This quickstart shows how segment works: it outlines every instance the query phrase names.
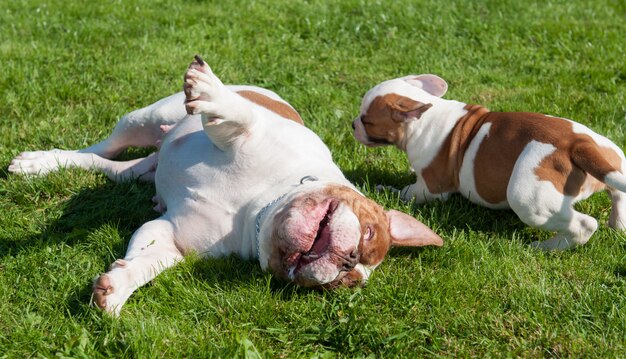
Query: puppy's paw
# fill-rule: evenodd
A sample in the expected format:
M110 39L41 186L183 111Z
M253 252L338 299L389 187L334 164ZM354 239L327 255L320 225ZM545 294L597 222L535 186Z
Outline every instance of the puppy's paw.
M376 189L377 192L384 192L388 191L395 194L400 194L400 190L396 189L395 187L382 185L376 185L375 189Z
M65 155L66 152L73 152L71 151L63 151L56 149L48 151L43 151L23 152L14 158L11 162L7 170L12 173L27 175L43 175L68 165L68 160Z
M209 103L218 101L220 94L224 92L225 87L219 78L215 75L207 64L196 54L194 61L190 65L184 77L184 83L183 88L186 98L186 109L189 114L196 114L201 113L210 115L213 108Z

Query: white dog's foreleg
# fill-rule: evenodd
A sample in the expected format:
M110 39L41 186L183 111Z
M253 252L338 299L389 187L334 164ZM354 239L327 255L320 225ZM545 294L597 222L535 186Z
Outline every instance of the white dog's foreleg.
M195 61L191 63L185 75L184 91L186 96L186 109L189 114L201 114L204 131L215 145L222 150L229 148L239 136L248 134L254 122L252 110L246 100L226 87L203 60L196 56Z
M163 217L146 223L136 231L130 241L128 249L124 258L114 262L108 272L103 274L96 279L93 286L93 300L98 307L114 315L118 315L123 305L134 291L156 277L160 273L164 270L175 265L184 258L176 246L172 224Z

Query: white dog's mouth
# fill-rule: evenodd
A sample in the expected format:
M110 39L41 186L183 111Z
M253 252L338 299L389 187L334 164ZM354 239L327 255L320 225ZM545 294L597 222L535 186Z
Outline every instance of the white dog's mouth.
M307 196L298 201L286 211L280 237L280 259L282 275L288 279L307 287L322 285L333 281L341 277L342 273L352 270L359 262L358 246L360 238L360 227L358 219L347 205L337 198L315 199Z
M315 238L308 252L302 254L299 261L299 266L308 264L318 259L328 251L331 241L331 233L330 222L335 211L338 205L338 201L334 200L329 203L326 213L320 222L318 228Z

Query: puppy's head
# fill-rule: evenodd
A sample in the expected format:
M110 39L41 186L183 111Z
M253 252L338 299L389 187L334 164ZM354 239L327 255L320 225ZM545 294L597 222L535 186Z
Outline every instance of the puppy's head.
M418 246L433 245L440 246L444 243L441 238L426 226L412 217L398 211L386 211L379 205L350 188L335 184L328 184L301 191L288 197L268 214L268 220L260 234L259 259L263 268L269 269L273 274L306 287L334 288L341 286L353 286L365 283L374 269L381 263L391 246Z
M394 145L406 151L405 144L407 127L412 122L420 119L425 112L432 107L433 99L444 95L448 86L444 80L435 75L411 75L404 77L386 81L369 90L364 97L361 105L360 114L352 123L356 139L367 146Z

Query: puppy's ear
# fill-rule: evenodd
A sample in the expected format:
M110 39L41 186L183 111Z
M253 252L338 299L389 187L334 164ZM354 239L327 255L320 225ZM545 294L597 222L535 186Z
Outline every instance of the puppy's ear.
M425 225L416 219L402 212L394 210L390 210L386 212L389 222L389 228L392 239L391 244L393 246L425 246L427 245L442 246L443 242L442 238Z
M427 104L417 101L411 99L406 97L399 97L394 101L388 104L391 110L392 115L392 119L397 122L404 122L413 119L419 119L425 111L432 107L432 104Z
M412 75L404 77L403 80L412 85L420 88L434 96L441 97L447 92L448 86L445 80L435 75L429 74L424 74L422 75Z

